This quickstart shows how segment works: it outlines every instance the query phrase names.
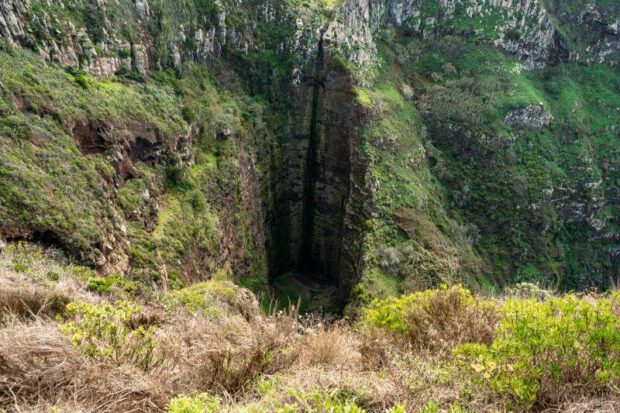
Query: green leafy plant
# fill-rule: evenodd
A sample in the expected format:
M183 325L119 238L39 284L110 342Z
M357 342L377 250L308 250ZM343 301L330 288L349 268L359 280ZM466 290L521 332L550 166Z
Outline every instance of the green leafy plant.
M223 314L223 310L227 307L233 304L239 288L230 282L212 280L194 284L188 287L168 293L168 299L172 307L180 306L193 313L202 312L205 316L214 317Z
M433 290L429 290L399 297L389 297L385 299L373 301L365 311L362 317L362 324L372 328L378 328L405 338L416 348L437 349L450 349L456 344L473 342L480 343L492 343L495 327L499 318L499 310L496 303L479 299L473 296L471 292L459 286L449 287Z
M221 400L206 393L202 393L191 397L183 396L172 399L168 404L167 409L169 413L216 413L222 411L222 404Z
M13 271L20 273L24 273L28 271L29 269L29 267L23 264L17 263L15 264L13 264L11 268L13 269Z
M81 88L86 89L84 90L89 89L90 85L90 81L87 74L81 73L80 73L75 76L75 81Z
M158 359L155 354L156 346L155 335L155 327L141 325L134 328L131 321L142 312L142 307L129 301L119 301L113 304L105 302L99 305L85 302L81 303L74 302L67 305L66 316L70 320L61 324L61 330L70 337L72 344L80 348L86 355L108 361L118 365L128 362L146 370L158 364Z
M48 279L55 282L60 280L60 275L58 272L54 271L48 271L47 274Z
M106 294L116 291L126 293L133 296L137 290L137 283L126 279L123 275L116 274L103 277L92 277L88 280L87 289L91 291Z
M535 299L511 299L505 302L502 308L503 316L495 339L490 345L480 344L465 344L455 348L455 353L478 380L506 399L508 404L528 410L535 404L543 406L560 402L567 391L594 394L611 384L618 385L620 377L620 319L613 313L616 306L613 296L603 299L582 299L569 295L540 302Z
M445 407L441 407L437 402L429 401L420 411L420 413L437 413L441 412L456 413L464 413L465 411L457 402L451 405L446 409ZM402 410L403 412L406 410Z

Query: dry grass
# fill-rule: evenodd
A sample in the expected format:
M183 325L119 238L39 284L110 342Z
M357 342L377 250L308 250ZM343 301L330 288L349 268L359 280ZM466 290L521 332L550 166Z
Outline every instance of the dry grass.
M99 297L85 290L78 279L78 275L90 271L82 267L72 266L63 258L60 252L53 250L47 250L35 245L19 243L10 246L0 253L0 321L8 319L32 319L38 317L51 317L63 312L66 305L71 301L100 301Z
M157 337L159 344L168 351L169 364L144 371L127 363L117 367L97 361L82 354L61 334L52 319L17 322L0 330L0 407L10 411L45 411L52 407L69 412L163 412L168 401L179 394L192 394L206 391L223 398L227 411L273 411L286 404L304 406L313 400L302 398L309 394L345 394L369 412L379 412L398 404L406 404L411 412L419 411L431 400L446 409L467 394L467 407L473 411L501 411L502 407L488 394L481 392L464 372L459 371L456 363L451 364L441 352L420 352L400 342L366 332L356 332L344 324L302 326L292 316L262 317L248 321L242 315L216 320L195 316L185 319L179 315L176 319L161 321ZM555 411L585 412L589 411L616 412L618 401L608 398L604 400L587 400L565 404Z
M162 394L156 380L133 366L126 365L116 368L98 363L78 352L58 330L53 322L37 320L29 324L16 324L4 329L0 330L0 407L12 411L38 410L46 406L65 405L69 411L108 412L131 411L159 411L169 396Z
M298 339L297 325L293 317L282 316L271 319L262 319L249 322L243 317L238 316L215 320L209 320L199 316L172 326L163 333L170 337L175 337L178 344L179 356L177 371L171 378L176 388L182 392L203 391L210 391L217 394L237 394L243 392L248 384L261 375L270 374L289 368L299 358L299 353L294 344Z
M301 349L301 355L300 360L302 365L307 366L341 366L345 365L349 366L358 364L361 357L358 340L349 327L341 322L330 326L319 324L304 337L299 344Z
M0 330L0 406L8 406L14 403L36 403L43 399L53 398L60 392L72 383L74 374L81 369L83 359L70 345L64 337L51 324L43 324L38 322L30 326L16 325Z
M61 267L49 262L49 256L43 254L27 262L33 273L16 272L7 256L0 256L0 310L6 317L0 328L0 411L17 412L59 411L74 412L165 412L167 403L174 397L205 392L220 398L226 412L272 412L288 405L303 411L324 411L326 400L348 400L370 412L382 412L395 405L407 405L407 412L418 412L432 401L439 411L448 411L457 402L471 412L506 411L501 399L466 374L448 350L457 343L471 341L486 343L492 342L498 315L493 306L474 306L462 295L449 291L429 298L428 305L403 315L404 324L417 334L386 334L385 330L368 328L357 329L343 322L314 318L300 319L295 312L266 316L261 313L254 297L245 290L240 290L235 308L214 317L177 308L165 310L142 301L143 311L133 316L125 325L131 329L154 327L155 357L161 361L142 369L129 359L117 365L104 358L87 357L62 333L53 315L61 312L68 300L98 303L103 299L85 291L82 283ZM620 412L620 389L613 389L581 399L577 390L563 394L552 411L581 412ZM60 279L53 282L46 280L48 267L61 272Z
M620 412L620 399L613 400L607 399L595 399L591 400L585 400L569 402L555 408L545 410L544 413L553 413L557 412L568 413L615 413Z
M54 316L55 314L62 313L67 304L71 301L69 297L60 292L52 291L38 287L30 287L16 288L4 287L0 292L0 319L9 315L20 318L30 318L46 316Z

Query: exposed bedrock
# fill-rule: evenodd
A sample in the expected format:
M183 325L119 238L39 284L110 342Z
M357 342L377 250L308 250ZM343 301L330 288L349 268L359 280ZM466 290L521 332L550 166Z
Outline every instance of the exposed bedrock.
M366 165L359 151L361 139L358 130L365 121L364 109L356 102L353 77L348 69L326 51L327 42L320 38L316 62L308 71L305 81L295 92L297 102L306 102L293 110L292 124L299 126L299 132L284 136L281 140L283 159L279 178L276 185L278 197L273 219L270 223L272 236L271 273L275 275L287 272L300 272L311 274L321 282L338 286L341 298L346 300L352 286L360 275L362 226L363 220L364 189L354 182L362 182L365 175Z

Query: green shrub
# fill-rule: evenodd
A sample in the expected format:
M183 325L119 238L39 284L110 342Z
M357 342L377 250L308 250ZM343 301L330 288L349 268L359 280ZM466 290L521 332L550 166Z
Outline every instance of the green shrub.
M268 405L250 405L243 409L234 408L226 409L220 399L205 393L190 397L178 397L171 400L167 407L168 413L211 413L229 411L274 412L281 413L293 413L302 412L320 413L324 412L337 413L362 413L366 411L356 403L353 396L348 392L340 390L303 392L290 388L286 390L288 401L284 402L269 403ZM403 413L407 410L401 406L396 406L386 411L386 413Z
M13 264L11 268L13 269L13 271L20 273L24 273L28 271L29 269L29 267L23 264L17 263L15 264Z
M142 307L128 301L119 301L113 304L105 303L98 305L86 302L80 303L71 303L67 305L66 316L71 320L61 324L61 330L70 337L72 344L82 349L85 354L92 357L109 361L117 365L128 362L146 370L157 364L155 354L156 343L154 337L155 327L151 326L146 327L141 325L134 328L132 326L134 318L142 312Z
M508 404L518 408L529 409L535 404L543 406L560 403L567 392L597 393L610 384L618 385L620 377L620 320L614 313L615 304L613 297L596 300L592 298L582 300L570 295L541 302L534 299L512 299L505 302L502 309L503 317L498 329L496 337L492 344L465 344L456 348L455 352L478 380L506 399Z
M439 404L431 401L426 404L420 411L420 413L437 413L441 412L456 413L464 413L465 411L457 402L449 406L447 410Z
M301 411L316 412L349 413L362 413L366 411L356 403L355 398L349 392L337 389L330 391L316 391L308 393L303 393L290 388L287 393L294 401L275 410L279 413L293 413Z
M209 395L206 392L192 397L178 397L171 400L167 407L167 411L171 413L217 413L222 411L222 403L220 399Z
M205 282L197 283L182 289L170 292L167 297L173 307L180 306L193 313L201 312L206 316L215 317L223 313L226 309L226 307L232 305L237 294L238 287L230 282L209 280Z
M54 271L48 271L47 274L48 279L52 281L59 281L60 279L60 275L58 272Z
M109 294L116 291L133 295L137 292L137 283L126 279L121 275L116 274L105 277L92 277L88 280L87 287L88 290L104 294Z
M86 90L90 88L90 82L89 77L87 74L83 73L78 73L75 77L75 82L82 88Z
M449 349L459 343L491 343L499 316L499 311L496 303L479 299L473 296L471 292L459 286L449 288L445 287L440 289L424 291L400 297L389 297L385 299L373 301L364 312L362 319L363 324L372 328L378 328L405 338L416 348L425 349Z

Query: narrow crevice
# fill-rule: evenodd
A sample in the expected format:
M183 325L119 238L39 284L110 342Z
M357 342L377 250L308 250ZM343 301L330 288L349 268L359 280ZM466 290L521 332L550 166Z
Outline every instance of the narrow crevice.
M355 80L347 67L342 65L338 57L332 55L325 28L320 32L314 61L306 67L305 81L302 87L293 91L298 104L292 119L292 133L282 136L282 164L278 171L273 214L269 219L270 237L270 283L277 296L284 302L300 299L306 311L340 312L346 304L352 287L359 278L361 262L361 241L364 230L362 220L364 204L362 191L354 184L353 179L365 176L364 162L355 150L360 144L359 128L365 123L364 111L356 104ZM296 129L297 125L304 125L303 130Z
M312 82L312 96L310 126L308 148L306 158L306 168L304 176L303 208L302 213L302 238L300 255L301 261L301 268L306 271L314 271L313 246L315 209L316 199L316 185L318 177L318 152L320 144L319 123L319 112L322 89L324 88L324 61L323 38L326 29L324 27L320 33L317 55Z

